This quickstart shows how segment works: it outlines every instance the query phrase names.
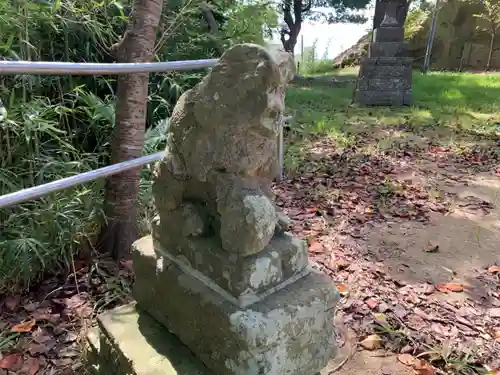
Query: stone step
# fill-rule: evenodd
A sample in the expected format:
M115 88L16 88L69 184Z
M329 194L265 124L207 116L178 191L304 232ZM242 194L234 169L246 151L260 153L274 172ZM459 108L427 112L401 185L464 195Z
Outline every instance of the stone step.
M109 311L99 316L98 325L87 334L88 348L87 358L90 372L95 375L213 375L176 337L145 313L136 308L136 304L132 303Z

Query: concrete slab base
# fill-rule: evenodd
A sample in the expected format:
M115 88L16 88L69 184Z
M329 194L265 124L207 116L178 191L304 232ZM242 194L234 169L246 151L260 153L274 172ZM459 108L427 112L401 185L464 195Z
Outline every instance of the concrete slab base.
M87 335L88 347L87 356L88 368L93 375L214 375L174 336L147 314L137 309L136 304L132 303L109 311L99 316L98 321L98 326L92 329Z
M329 278L315 271L252 305L242 308L236 305L198 279L186 273L176 264L154 251L152 237L145 237L134 244L133 261L136 280L133 293L138 305L179 338L215 375L311 375L320 371L335 353L336 349L333 320L333 311L339 296Z

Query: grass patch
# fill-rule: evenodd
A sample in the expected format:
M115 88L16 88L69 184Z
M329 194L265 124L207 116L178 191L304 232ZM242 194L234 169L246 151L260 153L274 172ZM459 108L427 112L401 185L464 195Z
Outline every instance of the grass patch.
M287 150L285 162L288 169L296 169L302 152L309 147L310 143L322 138L334 141L337 147L347 147L353 144L360 134L379 132L377 148L390 148L398 136L414 142L409 133L423 134L441 144L449 144L466 135L477 135L496 136L500 131L500 73L478 74L464 73L433 72L426 75L414 71L413 79L414 105L409 107L361 107L351 104L354 85L350 84L343 87L330 87L323 85L307 87L292 87L288 89L286 100L288 111L294 115L287 141ZM349 68L329 74L356 79L357 68Z

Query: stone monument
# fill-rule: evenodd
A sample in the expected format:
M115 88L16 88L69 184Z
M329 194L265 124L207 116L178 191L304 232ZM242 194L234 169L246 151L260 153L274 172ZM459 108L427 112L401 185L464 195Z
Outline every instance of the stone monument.
M407 57L407 44L404 40L404 23L407 11L407 0L379 0L376 4L375 14L385 14L380 24L374 20L373 40L369 45L368 56L361 60L358 81L353 101L363 105L411 105L413 101L412 88L412 66L413 58Z
M153 190L158 215L153 223L152 236L142 238L134 244L133 261L136 278L133 292L138 311L144 311L169 332L163 336L169 341L175 336L181 346L196 357L196 366L187 370L176 368L176 372L153 372L157 374L270 375L314 375L323 368L335 353L333 314L339 296L330 279L309 267L306 244L288 232L291 221L274 205L271 186L277 167L277 136L284 107L284 88L294 75L294 64L289 53L271 52L254 44L241 44L227 50L213 69L199 84L181 96L172 114L167 136L167 157L156 165ZM136 351L141 352L140 338L136 334ZM172 368L176 358L163 358Z

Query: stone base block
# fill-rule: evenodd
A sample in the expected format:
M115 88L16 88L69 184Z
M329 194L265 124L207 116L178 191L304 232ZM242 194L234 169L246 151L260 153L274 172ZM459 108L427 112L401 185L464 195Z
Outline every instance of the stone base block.
M401 27L378 27L373 32L373 40L376 42L399 42L404 40L404 29Z
M366 57L360 60L359 78L399 78L409 80L411 83L412 75L412 65L413 59L405 57Z
M134 243L133 261L136 278L133 293L141 309L146 311L176 336L216 375L313 375L320 371L334 354L336 349L333 322L333 310L338 300L338 295L330 279L325 275L313 272L262 300L245 308L239 307L198 279L184 272L178 265L155 253L152 239L147 237Z
M401 91L387 91L365 90L367 91L358 90L355 95L355 101L361 105L372 106L408 106L413 104L413 96L411 90Z
M410 90L411 92L411 81L400 78L395 77L379 78L374 78L360 77L358 83L358 90L363 91L393 92L404 92Z
M160 229L153 227L154 249L161 256L170 256L187 265L208 278L218 286L228 293L235 302L242 307L255 302L265 296L267 291L280 288L286 285L287 281L293 281L302 277L309 272L308 266L307 247L305 243L297 238L287 233L276 234L262 252L251 256L244 257L224 251L220 245L214 237L189 238L184 241L185 246L181 249L172 248L164 248Z
M412 86L412 59L403 57L369 57L362 59L359 74L357 88L354 97L354 101L362 105L385 106L397 106L410 105L413 103Z
M87 336L88 346L87 357L88 369L92 375L214 375L173 335L148 315L136 309L135 303L116 308L103 314L98 317L98 326L89 332Z
M408 46L408 42L371 42L368 47L368 56L372 57L403 57L407 56Z

